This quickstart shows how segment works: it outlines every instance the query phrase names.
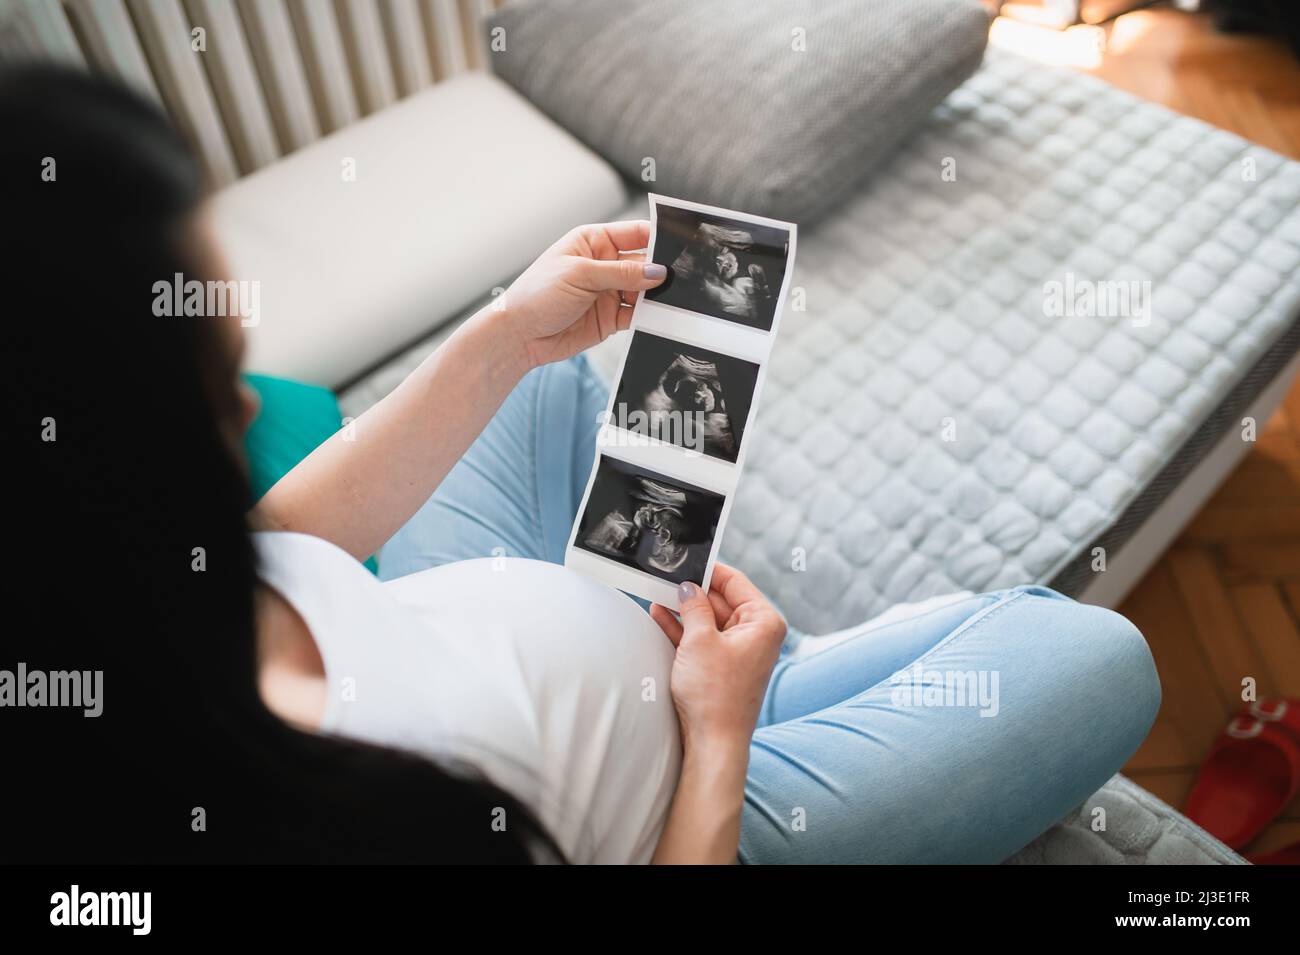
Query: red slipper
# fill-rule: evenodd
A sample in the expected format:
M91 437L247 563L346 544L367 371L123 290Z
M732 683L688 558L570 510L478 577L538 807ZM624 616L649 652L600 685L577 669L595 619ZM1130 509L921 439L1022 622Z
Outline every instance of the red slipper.
M1300 841L1269 853L1258 854L1247 856L1248 861L1256 865L1300 865Z
M1244 847L1285 810L1300 789L1300 703L1281 699L1256 702L1236 717L1212 746L1183 809L1188 817L1234 850Z

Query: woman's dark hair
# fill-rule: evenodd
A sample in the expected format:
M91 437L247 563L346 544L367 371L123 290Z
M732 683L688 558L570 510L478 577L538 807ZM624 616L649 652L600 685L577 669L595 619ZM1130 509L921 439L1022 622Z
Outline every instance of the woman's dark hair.
M269 713L256 690L255 559L247 524L249 485L226 432L237 406L233 350L210 319L156 317L154 282L207 276L189 238L205 184L192 154L158 108L112 82L68 70L31 66L0 72L0 241L6 297L3 404L10 489L5 541L10 557L0 671L102 671L102 714L89 718L81 708L0 707L4 768L0 807L6 830L0 857L30 861L420 861L527 862L555 846L518 801L471 774L455 774L419 757L296 730ZM492 824L505 809L505 831ZM195 570L198 547L207 569Z

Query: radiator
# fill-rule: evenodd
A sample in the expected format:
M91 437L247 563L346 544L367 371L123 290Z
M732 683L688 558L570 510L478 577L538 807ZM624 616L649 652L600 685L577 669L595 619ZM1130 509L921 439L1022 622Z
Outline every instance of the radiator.
M213 185L221 186L393 102L458 73L488 67L487 39L479 21L502 0L0 0L0 63L35 58L68 63L117 77L161 104L199 152Z

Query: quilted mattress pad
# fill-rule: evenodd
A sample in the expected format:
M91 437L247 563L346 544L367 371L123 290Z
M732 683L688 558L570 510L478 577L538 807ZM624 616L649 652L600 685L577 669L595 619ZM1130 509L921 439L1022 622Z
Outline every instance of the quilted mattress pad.
M771 362L753 445L722 548L724 558L746 570L801 631L817 634L856 624L895 603L958 590L982 591L1029 582L1048 582L1069 593L1082 589L1092 546L1192 439L1228 394L1254 372L1284 363L1297 348L1295 322L1300 299L1300 164L1081 75L1050 69L992 50L983 68L940 106L929 122L840 214L803 235L793 286L804 289L806 308L788 307ZM1095 314L1114 309L1116 288L1134 291L1125 315ZM1086 298L1081 291L1090 282L1098 294L1090 315Z

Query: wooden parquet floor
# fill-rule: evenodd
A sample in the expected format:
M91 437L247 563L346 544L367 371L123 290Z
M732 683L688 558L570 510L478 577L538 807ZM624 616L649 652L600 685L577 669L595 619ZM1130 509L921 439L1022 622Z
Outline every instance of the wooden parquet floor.
M1297 383L1274 418L1261 427L1255 447L1119 608L1147 635L1160 673L1165 696L1151 735L1123 771L1132 779L1174 806L1181 807L1210 744L1239 707L1242 677L1256 677L1261 696L1284 695L1300 699L1300 387ZM992 42L1085 70L1131 92L1226 129L1293 158L1300 159L1300 63L1284 44L1266 38L1217 34L1207 17L1158 8L1122 16L1104 28L1076 27L1062 33L1000 20L993 27ZM1246 852L1267 851L1300 840L1299 799Z

